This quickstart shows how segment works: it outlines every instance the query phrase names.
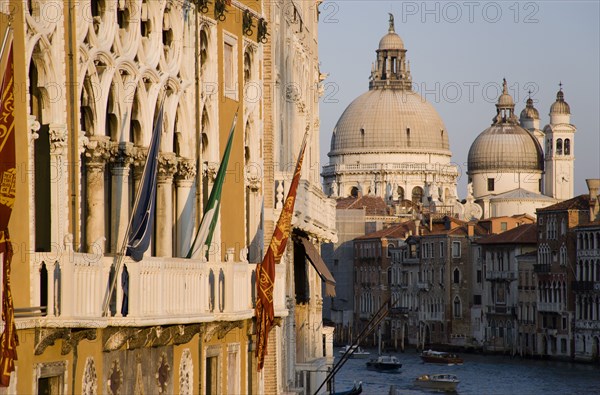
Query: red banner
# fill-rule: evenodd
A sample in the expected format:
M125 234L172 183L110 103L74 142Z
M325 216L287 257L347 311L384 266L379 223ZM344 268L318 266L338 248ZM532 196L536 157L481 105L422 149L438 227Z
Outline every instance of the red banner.
M287 240L291 232L291 223L294 211L297 189L299 182L306 142L306 134L299 155L291 185L275 229L268 249L262 263L257 264L257 299L255 312L257 329L257 341L256 354L258 361L258 371L262 370L264 362L264 358L267 353L267 344L268 336L274 320L273 294L275 279L275 265L279 263L287 245Z
M0 231L0 256L2 257L3 275L2 319L5 325L4 330L0 339L0 349L1 353L0 366L0 387L8 387L10 382L10 373L15 370L14 360L17 360L17 353L18 339L14 317L14 311L10 283L10 266L13 253L8 230Z
M6 65L0 90L0 217L0 255L2 259L3 280L2 289L2 319L5 325L4 330L0 338L0 386L5 387L9 385L11 372L15 370L14 362L17 358L17 349L18 341L14 317L14 311L10 283L11 260L13 253L8 230L8 225L15 199L16 179L14 121L13 62L12 39L6 43L7 58Z
M7 47L8 54L7 67L4 73L0 94L0 197L0 231L7 228L15 198L16 171L15 158L14 114L13 71L12 44L8 42Z

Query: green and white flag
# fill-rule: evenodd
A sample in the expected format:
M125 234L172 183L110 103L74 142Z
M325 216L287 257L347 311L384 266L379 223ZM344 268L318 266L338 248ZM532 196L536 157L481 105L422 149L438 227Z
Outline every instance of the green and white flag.
M205 207L202 219L197 233L186 257L191 259L196 252L206 245L210 247L215 227L217 223L222 190L232 146L234 133L237 120L238 111L235 112L227 143L220 166L217 173L216 179Z

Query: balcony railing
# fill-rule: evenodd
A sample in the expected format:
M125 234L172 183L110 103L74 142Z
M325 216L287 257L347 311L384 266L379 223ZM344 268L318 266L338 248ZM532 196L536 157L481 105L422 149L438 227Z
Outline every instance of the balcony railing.
M448 165L416 163L387 163L383 164L336 164L324 166L322 174L324 176L333 175L341 172L350 171L355 171L359 170L364 171L384 171L399 170L407 172L419 171L420 172L432 172L434 171L440 174L455 176L457 175L457 170L455 166L448 164Z
M537 304L538 311L543 312L551 312L560 313L565 310L565 306L564 303L539 302Z
M312 183L305 179L301 179L299 183L296 202L294 210L295 214L291 224L309 233L316 235L325 240L337 242L336 223L336 203L334 199L327 198L323 192L320 185ZM278 213L283 206L292 178L292 174L277 172L275 175L275 209Z
M224 262L214 263L178 258L147 257L138 263L126 257L117 276L117 286L111 299L108 317L103 317L103 305L108 293L110 281L114 274L115 257L106 256L102 257L79 253L66 254L55 259L48 259L47 253L36 253L31 263L38 268L45 266L47 286L37 289L33 299L46 301L45 320L59 319L63 322L76 322L82 326L166 324L219 321L232 321L251 318L256 297L255 284L255 265L244 262ZM285 302L285 265L276 265L274 305L276 315L286 315ZM121 313L124 299L127 305L126 315Z
M512 272L502 271L487 271L486 274L486 280L490 281L494 280L509 281L515 281L516 279L516 273Z
M600 331L600 320L575 320L575 328L578 329L588 329L598 331Z

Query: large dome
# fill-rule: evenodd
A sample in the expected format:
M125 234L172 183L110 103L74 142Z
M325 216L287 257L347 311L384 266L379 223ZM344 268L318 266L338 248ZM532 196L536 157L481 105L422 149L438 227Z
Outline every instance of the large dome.
M503 123L501 124L495 124L482 132L475 140L471 146L468 156L468 170L470 174L476 171L534 171L543 170L543 155L542 150L538 142L529 132L517 124Z
M331 144L330 156L347 153L368 152L434 152L450 155L448 135L442 120L433 106L416 93L408 90L382 89L373 89L361 95L348 106L338 121L332 137Z

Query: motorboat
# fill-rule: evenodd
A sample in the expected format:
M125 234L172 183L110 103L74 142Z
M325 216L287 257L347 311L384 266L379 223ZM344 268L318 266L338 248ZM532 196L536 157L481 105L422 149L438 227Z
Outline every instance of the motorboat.
M392 372L397 371L403 366L395 356L381 355L376 358L377 359L372 359L366 363L367 369L371 370L387 372Z
M370 357L370 352L364 350L360 347L356 345L352 346L348 345L346 345L343 349L339 351L339 354L341 358L344 354L349 353L349 358L360 359L365 359Z
M334 395L357 395L362 393L362 382L359 382L358 385L355 381L353 388L350 389L350 390L339 392L335 392Z
M426 350L421 353L421 358L424 362L431 363L439 363L451 365L456 364L463 364L463 359L458 356L458 355L446 352L435 351L431 350Z
M415 379L414 384L420 387L435 390L453 392L451 391L456 391L457 386L460 382L457 376L450 374L432 374L430 375L422 375Z

